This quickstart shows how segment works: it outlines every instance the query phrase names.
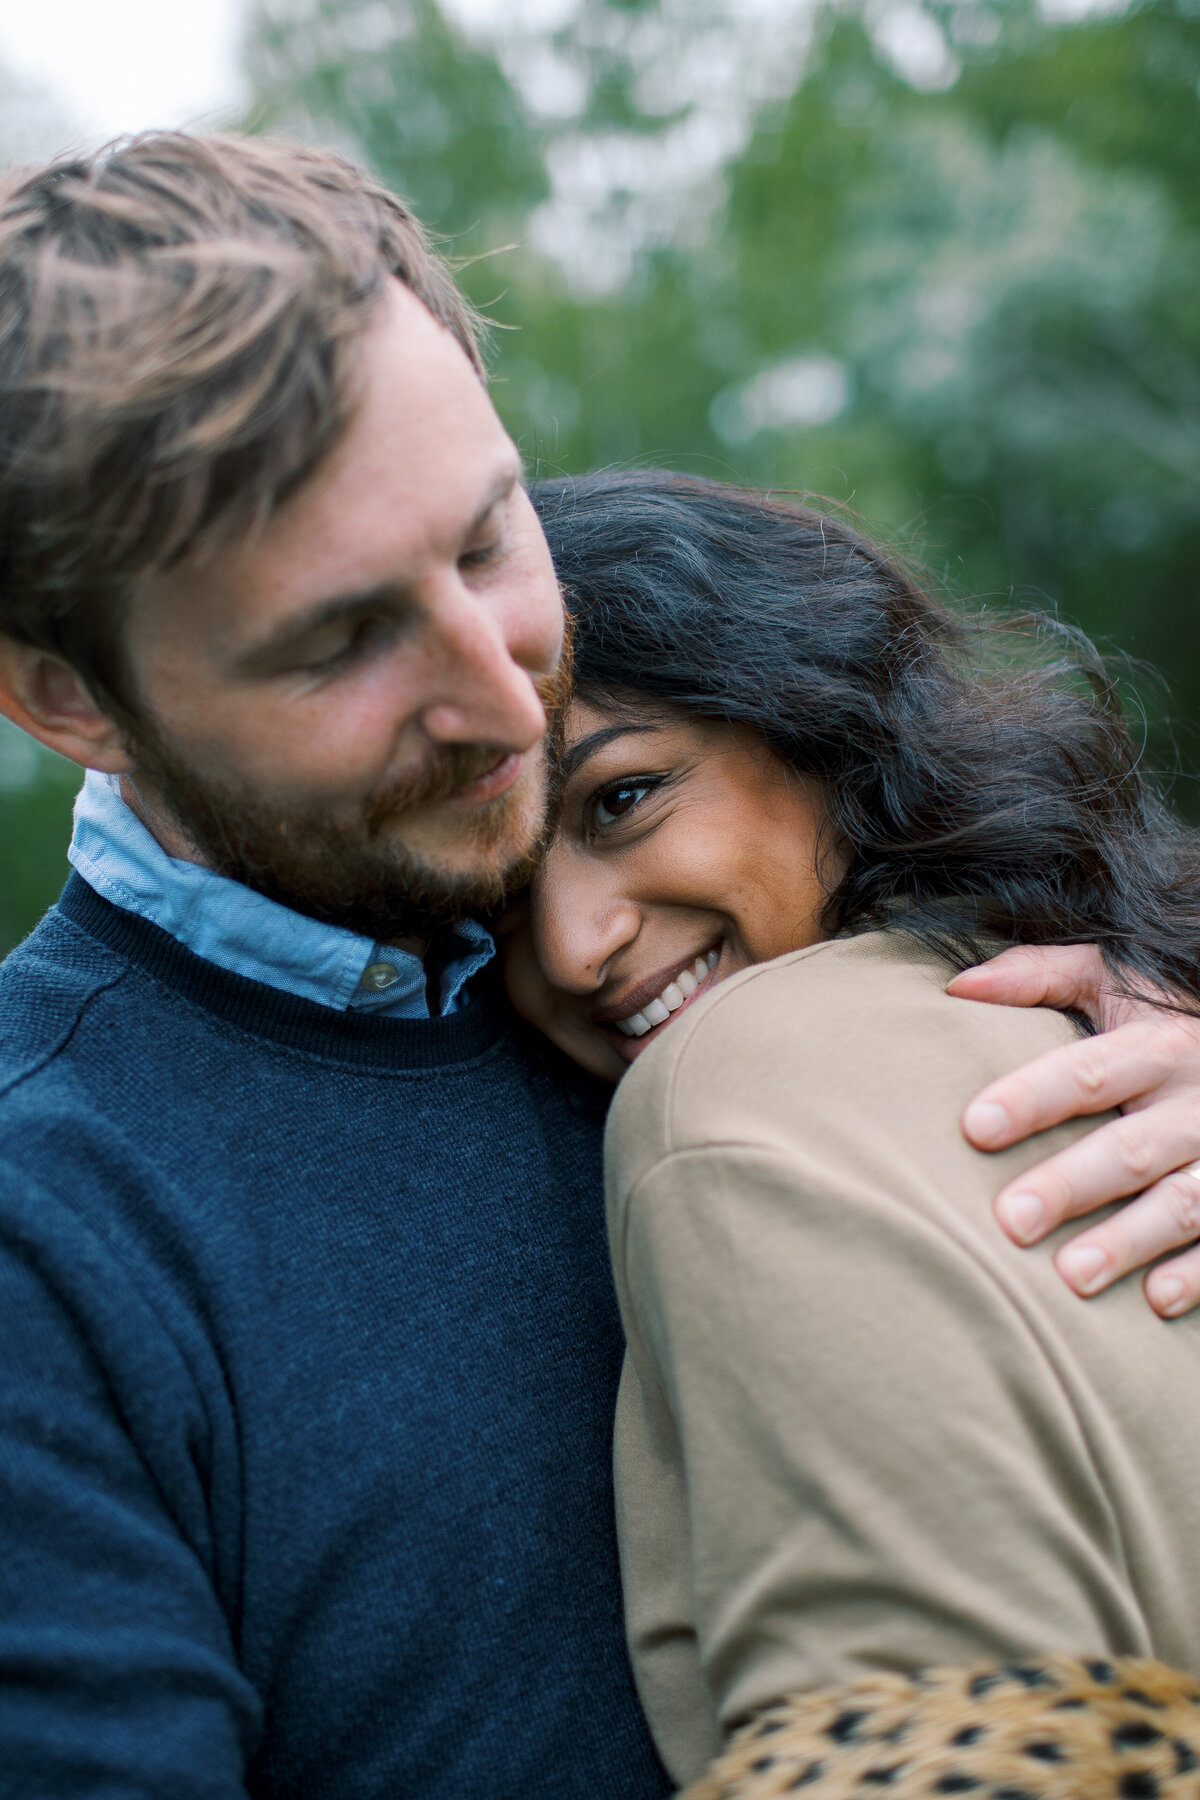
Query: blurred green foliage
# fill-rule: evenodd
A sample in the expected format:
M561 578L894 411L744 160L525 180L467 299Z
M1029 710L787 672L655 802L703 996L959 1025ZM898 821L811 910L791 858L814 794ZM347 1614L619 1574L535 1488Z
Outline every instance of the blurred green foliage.
M270 9L286 79L252 51L262 118L357 145L450 245L471 254L520 233L523 247L464 270L467 289L498 321L495 399L535 470L575 470L641 458L819 494L850 505L879 534L922 557L954 591L1047 605L1167 675L1171 720L1153 681L1141 684L1159 764L1172 760L1167 723L1190 767L1200 697L1200 0L1152 0L1062 23L1026 0L946 0L818 7L802 55L795 48L803 5L759 7L736 0L580 0L552 30L495 24L489 43L454 33L433 4L339 4L341 81L383 66L378 48L354 50L355 20L369 15L399 76L353 104L332 104L324 62L309 55L312 10L301 0L260 0L260 32ZM539 111L521 77L550 52L574 94ZM435 154L424 115L395 107L417 70L442 134ZM703 134L719 144L732 124L731 152L706 167ZM1174 783L1178 803L1196 812L1186 777ZM712 71L724 61L727 76L714 105ZM531 178L531 146L547 177Z
M1057 23L1028 0L879 0L869 6L711 0L254 0L245 45L254 127L340 144L403 192L463 266L463 285L495 321L495 400L536 473L642 460L821 494L852 507L877 534L922 557L958 593L1045 605L1165 672L1172 700L1142 682L1154 758L1168 762L1171 725L1186 768L1196 760L1200 672L1200 0L1153 0ZM0 948L28 925L59 882L68 780L47 758L7 779L0 738ZM1175 798L1194 815L1190 777L1178 778Z
M82 778L77 767L43 750L19 730L0 717L0 954L20 940L57 896L69 871L65 852L69 839L73 799Z

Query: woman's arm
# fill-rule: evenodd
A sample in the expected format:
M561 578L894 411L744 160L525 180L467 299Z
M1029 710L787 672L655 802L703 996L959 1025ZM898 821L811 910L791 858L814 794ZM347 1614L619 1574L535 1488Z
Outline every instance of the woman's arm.
M727 1733L790 1691L848 1681L866 1672L1080 1648L1150 1650L1123 1556L1120 1532L1072 1401L1047 1363L1036 1327L968 1248L871 1183L842 1172L799 1183L794 1159L735 1144L671 1155L629 1197L618 1278L633 1365L618 1418L616 1472L631 1648L648 1717L673 1776L691 1779L708 1758L715 1726ZM696 1692L705 1694L709 1721L697 1717ZM681 1618L680 1593L690 1595L691 1620Z
M1070 1239L1055 1255L1055 1266L1075 1293L1091 1297L1132 1271L1180 1249L1186 1252L1153 1267L1143 1283L1148 1303L1164 1318L1180 1317L1200 1301L1200 1170L1193 1166L1200 1153L1200 1019L1114 993L1099 953L1092 947L1022 947L958 976L948 990L957 997L1012 1006L1049 1006L1081 1012L1097 1027L1098 1035L1051 1052L983 1090L966 1109L962 1128L980 1150L1000 1150L1064 1120L1122 1107L1125 1114L1025 1172L996 1196L996 1213L1003 1228L1018 1245L1034 1245L1063 1223L1133 1194L1136 1198L1098 1225Z

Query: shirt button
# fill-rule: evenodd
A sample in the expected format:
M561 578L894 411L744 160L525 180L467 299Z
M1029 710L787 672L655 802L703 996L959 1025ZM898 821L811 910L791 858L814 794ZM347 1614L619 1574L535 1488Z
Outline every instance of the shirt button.
M360 986L369 991L383 991L395 983L399 978L399 971L395 965L386 961L379 961L368 965L360 977Z

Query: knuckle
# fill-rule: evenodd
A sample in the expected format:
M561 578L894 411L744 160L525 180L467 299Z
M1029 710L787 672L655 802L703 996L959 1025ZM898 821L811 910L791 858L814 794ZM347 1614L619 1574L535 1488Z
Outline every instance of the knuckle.
M1166 1195L1171 1219L1179 1240L1191 1241L1200 1236L1200 1182L1195 1177L1181 1173L1174 1176L1166 1185Z
M1145 1182L1152 1175L1154 1164L1154 1140L1142 1124L1138 1115L1134 1115L1122 1121L1116 1141L1116 1146L1122 1165L1129 1176L1139 1182Z
M1100 1038L1083 1040L1074 1051L1074 1073L1080 1088L1090 1096L1095 1096L1104 1090L1108 1077L1107 1057Z

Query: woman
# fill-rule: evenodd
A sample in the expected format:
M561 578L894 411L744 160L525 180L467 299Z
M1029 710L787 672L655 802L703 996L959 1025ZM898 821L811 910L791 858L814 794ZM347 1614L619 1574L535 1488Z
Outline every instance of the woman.
M1154 801L1099 665L1085 642L1057 632L1068 653L1049 665L1009 638L979 639L840 521L715 484L652 473L542 486L534 495L576 614L578 695L566 732L561 822L531 896L529 927L510 942L509 987L519 1009L587 1068L615 1079L639 1063L617 1097L608 1138L610 1235L629 1348L617 1422L617 1484L631 1649L646 1711L670 1771L681 1783L699 1776L725 1737L789 1694L879 1671L1054 1651L1155 1657L1200 1670L1200 1434L1167 1433L1166 1420L1190 1417L1200 1370L1200 1321L1162 1327L1128 1284L1082 1308L1042 1259L1021 1259L989 1214L998 1172L957 1131L963 1102L987 1081L1072 1035L1060 1014L971 1006L944 993L952 974L1003 944L1097 941L1118 980L1170 989L1200 1008L1198 848ZM1009 1177L1045 1153L1045 1141L1004 1153Z

